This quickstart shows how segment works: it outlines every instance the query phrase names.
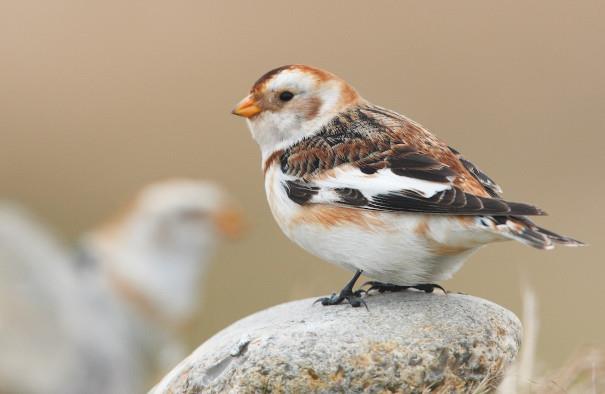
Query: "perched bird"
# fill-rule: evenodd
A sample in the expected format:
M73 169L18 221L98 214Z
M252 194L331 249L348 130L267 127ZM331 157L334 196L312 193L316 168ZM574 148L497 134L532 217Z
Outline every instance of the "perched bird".
M86 235L75 254L54 237L53 233L25 212L8 205L0 205L0 345L0 392L47 393L141 393L185 356L187 351L182 330L197 315L201 298L200 287L217 245L222 238L237 236L241 229L241 215L225 191L212 183L184 179L160 182L144 188L120 215Z
M434 282L450 278L461 266L466 258L480 247L491 242L512 239L540 249L551 249L556 244L577 246L583 243L536 226L527 216L546 214L530 204L506 201L500 198L501 189L494 181L457 151L412 120L395 112L375 105L362 98L347 82L331 73L304 65L287 65L270 71L257 80L247 97L238 104L232 113L246 118L253 137L260 146L267 198L273 215L283 232L293 241L314 255L356 272L353 279L337 294L318 300L324 305L339 304L346 300L353 306L361 306L361 291L353 291L353 286L362 272L375 280L369 288L381 291L397 291L411 287L430 292L437 286Z

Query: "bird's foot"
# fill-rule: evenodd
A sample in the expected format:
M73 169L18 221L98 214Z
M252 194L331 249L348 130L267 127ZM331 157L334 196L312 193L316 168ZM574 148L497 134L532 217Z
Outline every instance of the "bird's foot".
M362 299L361 295L368 292L364 290L353 291L346 288L341 290L339 294L334 293L329 297L324 297L317 299L314 303L320 302L323 306L334 305L338 305L346 301L353 307L360 307L362 304L367 310L368 308L366 302Z
M381 293L388 292L397 292L404 291L411 288L426 292L427 293L432 293L436 287L439 289L445 294L448 292L441 286L437 284L422 284L407 286L403 286L386 283L379 282L375 281L370 281L363 284L362 287L367 285L371 286L366 290L369 294L370 291L375 290Z
M411 286L409 287L419 290L423 291L427 293L431 293L436 289L441 290L444 294L448 295L448 291L441 286L437 284L430 283L428 284L422 284Z
M388 292L398 292L406 290L410 287L408 286L402 286L374 281L369 281L362 284L362 287L367 286L371 286L365 291L369 292L375 290L381 293Z

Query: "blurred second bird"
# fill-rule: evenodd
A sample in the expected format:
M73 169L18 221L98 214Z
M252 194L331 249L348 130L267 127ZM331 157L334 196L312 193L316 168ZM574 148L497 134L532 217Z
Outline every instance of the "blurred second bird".
M185 179L174 179L146 186L119 215L84 236L76 249L72 251L64 247L51 232L25 211L9 204L0 207L0 344L3 350L0 354L0 392L48 392L78 393L141 392L158 376L176 364L188 351L184 337L187 326L195 319L200 307L203 279L217 247L221 239L238 237L242 229L242 217L237 205L221 187L209 182Z

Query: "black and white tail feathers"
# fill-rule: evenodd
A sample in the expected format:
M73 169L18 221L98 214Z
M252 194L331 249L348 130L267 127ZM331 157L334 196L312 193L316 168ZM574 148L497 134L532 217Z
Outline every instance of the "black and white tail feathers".
M527 218L522 216L496 216L489 218L495 226L497 231L508 238L513 239L538 249L547 250L553 249L556 244L567 246L584 246L584 243L569 237L560 235L538 226Z

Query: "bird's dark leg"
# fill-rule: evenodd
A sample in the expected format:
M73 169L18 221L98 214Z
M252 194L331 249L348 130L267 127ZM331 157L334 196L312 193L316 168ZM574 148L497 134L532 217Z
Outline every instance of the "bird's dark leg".
M427 293L431 293L437 288L447 294L447 292L444 288L437 284L422 284L406 286L394 285L395 284L383 283L374 281L370 281L363 284L362 287L367 285L371 286L367 289L367 293L373 290L377 290L381 293L388 292L398 292L406 290L411 288L423 291Z
M353 287L358 279L362 275L362 270L357 270L353 277L338 294L334 293L329 297L324 297L317 300L314 302L321 302L321 304L325 306L330 305L336 305L340 304L344 301L347 300L352 307L358 307L363 305L367 308L365 301L361 298L361 294L366 290L361 290L353 291Z

